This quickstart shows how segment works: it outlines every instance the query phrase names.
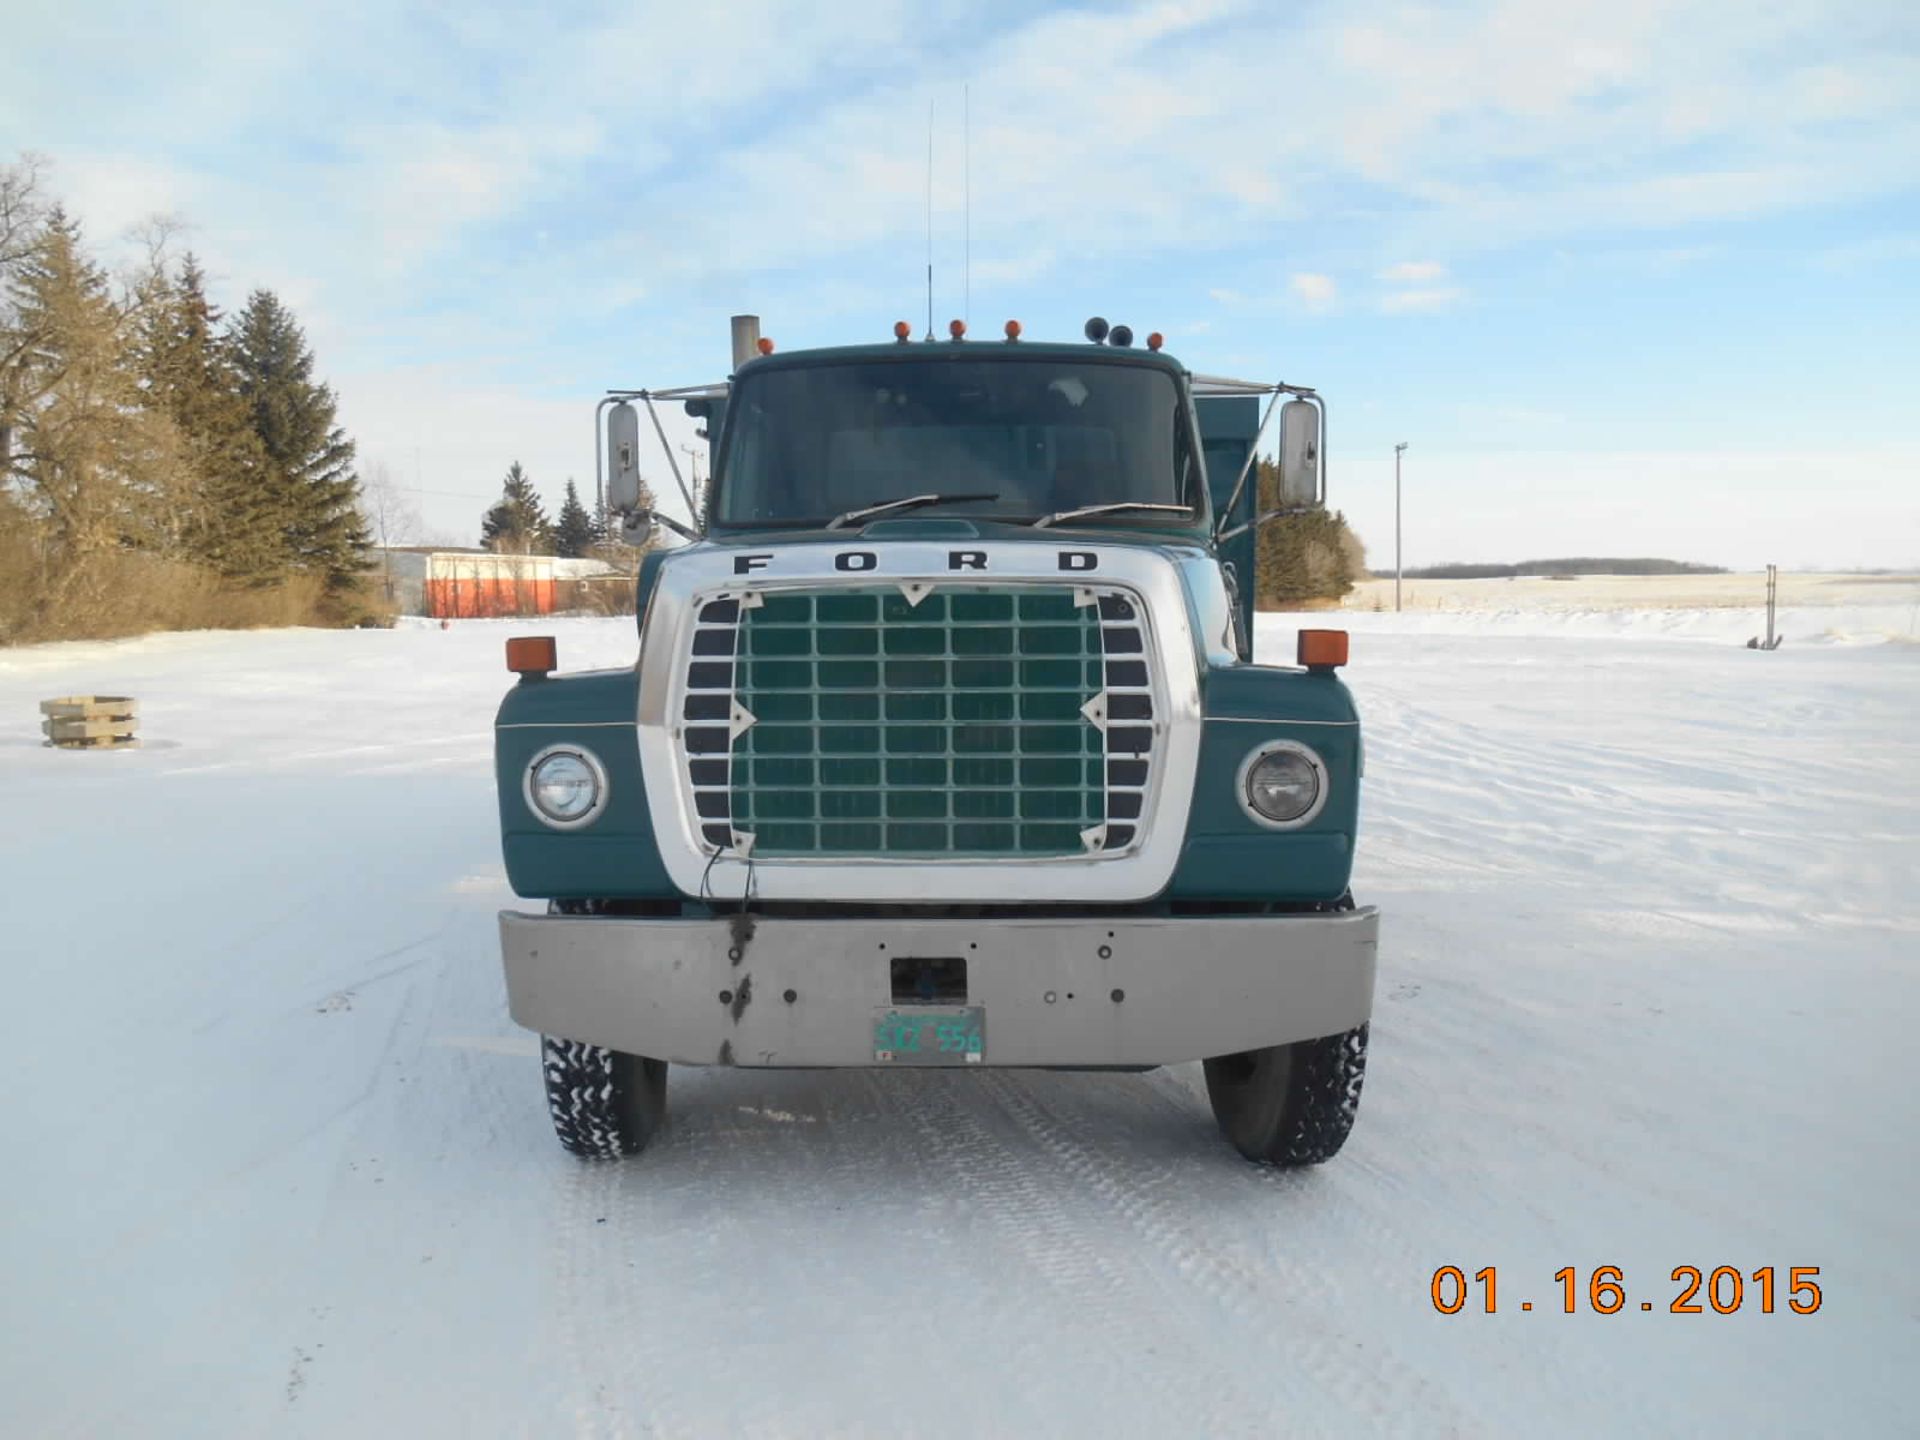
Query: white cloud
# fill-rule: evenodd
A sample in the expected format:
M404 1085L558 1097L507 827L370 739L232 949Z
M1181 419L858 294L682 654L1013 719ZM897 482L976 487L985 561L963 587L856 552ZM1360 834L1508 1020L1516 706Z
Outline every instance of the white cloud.
M1920 260L1920 230L1877 234L1828 248L1816 256L1816 263L1823 269L1844 271Z
M45 179L46 187L81 220L93 245L112 254L126 235L155 220L190 217L198 188L194 176L169 164L139 161L128 155L64 149L48 155L53 164ZM12 158L0 153L0 160Z
M1382 312L1390 315L1409 314L1436 314L1455 308L1465 297L1465 292L1459 287L1448 286L1410 289L1386 293L1379 299L1378 306Z
M1447 273L1446 265L1433 261L1407 261L1390 266L1380 272L1378 278L1391 283L1422 283L1438 280Z
M1655 227L1754 214L1905 185L1919 140L1920 62L1867 45L1877 11L1870 0L1756 17L1730 0L1585 0L1552 6L1492 0L1445 12L1362 7L1299 13L1287 42L1319 63L1289 74L1290 126L1251 145L1246 126L1272 102L1271 13L1244 0L1199 0L1025 15L995 32L960 12L889 0L843 10L758 0L729 18L729 65L678 65L667 83L636 83L635 57L702 53L712 36L703 16L656 7L531 29L503 16L455 11L428 25L366 2L281 40L235 7L179 37L151 31L158 53L198 60L139 72L139 105L71 103L99 152L108 116L153 115L156 123L118 130L123 170L150 170L159 133L208 152L245 137L252 175L226 170L189 189L209 228L258 217L258 252L353 280L369 264L394 281L432 263L470 231L524 216L555 236L550 271L591 258L685 281L805 267L914 246L924 227L926 105L936 100L937 230L958 225L959 84L971 79L976 248L988 278L1018 283L1097 260L1235 246L1274 222L1327 215L1355 179L1381 191L1405 241L1499 248L1596 223ZM0 59L0 92L29 81L35 121L64 113L46 66ZM1390 266L1389 281L1430 288L1445 271L1418 259ZM352 81L344 126L316 126L322 97ZM180 83L179 77L233 71L264 80L230 87ZM127 25L117 42L132 55L150 27Z
M1319 313L1332 309L1337 301L1337 284L1331 277L1324 274L1301 272L1290 276L1290 289L1297 300L1309 311Z
M1339 303L1333 272L1385 282L1345 301L1396 316L1447 312L1469 298L1437 260L1519 249L1545 239L1590 252L1637 228L1677 266L1699 251L1686 225L1781 215L1843 200L1905 194L1920 145L1920 60L1885 41L1886 0L1758 9L1729 0L1475 0L1445 9L1376 4L1274 11L1249 0L1160 0L1057 12L1007 11L995 30L968 8L883 0L842 8L748 0L728 9L725 65L711 64L712 18L693 7L645 6L537 21L480 8L424 13L362 0L295 13L211 0L154 19L118 11L82 57L52 10L11 25L0 55L0 134L42 136L62 166L50 178L99 237L158 208L185 210L212 268L235 290L268 283L296 304L371 451L401 447L415 415L427 420L423 484L459 490L485 454L524 449L587 478L593 388L604 379L706 378L728 308L763 308L782 333L818 332L848 313L889 320L923 293L927 101L936 101L936 244L943 298L959 296L960 85L971 83L974 323L997 326L1000 293L1044 294L1081 314L1109 307L1108 286L1152 267L1234 313ZM392 369L396 355L454 357L405 380L396 412L368 373ZM1279 294L1260 270L1225 274L1215 255L1252 248L1293 279ZM1275 70L1273 40L1314 63ZM1264 124L1284 78L1288 124ZM1898 263L1912 252L1897 236L1872 252ZM528 392L581 399L511 403Z

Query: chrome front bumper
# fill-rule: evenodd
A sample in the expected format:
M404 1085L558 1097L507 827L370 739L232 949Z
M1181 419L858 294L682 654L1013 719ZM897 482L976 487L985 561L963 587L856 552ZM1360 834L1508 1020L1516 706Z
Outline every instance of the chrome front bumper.
M1374 985L1379 912L1370 907L1336 914L1159 918L831 919L678 919L539 916L503 911L500 926L511 1015L538 1032L679 1063L762 1067L875 1065L875 1015L912 1006L894 997L892 962L896 957L965 959L966 1003L985 1010L985 1064L997 1066L1155 1066L1340 1033L1369 1019Z

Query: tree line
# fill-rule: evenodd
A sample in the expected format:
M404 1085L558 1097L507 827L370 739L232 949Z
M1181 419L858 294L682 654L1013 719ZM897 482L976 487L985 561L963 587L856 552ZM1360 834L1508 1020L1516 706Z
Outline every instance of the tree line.
M37 164L0 166L0 643L200 624L353 623L367 617L368 538L352 441L338 423L336 396L316 375L315 357L296 316L270 289L255 288L237 313L225 316L209 296L206 272L192 253L173 258L163 236L150 237L143 264L116 278L90 252L80 223L48 194Z
M1569 557L1514 563L1452 562L1403 571L1407 578L1434 579L1456 579L1538 577L1567 577L1589 575L1674 575L1727 573L1725 567L1649 557Z
M546 554L569 558L585 558L621 541L619 522L610 516L598 496L592 511L581 500L574 479L567 478L562 506L551 520L533 483L517 459L511 463L504 478L501 499L488 510L482 520L480 543L486 550L514 554ZM654 502L649 488L642 481L639 505L650 510Z

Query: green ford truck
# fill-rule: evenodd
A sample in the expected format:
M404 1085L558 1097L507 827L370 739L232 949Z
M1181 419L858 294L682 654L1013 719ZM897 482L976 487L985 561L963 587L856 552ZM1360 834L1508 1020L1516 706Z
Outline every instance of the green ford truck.
M734 319L734 372L724 385L612 393L602 402L605 497L635 541L665 525L688 542L647 552L637 582L638 657L630 669L560 674L550 639L509 641L510 687L496 719L497 777L505 863L515 893L547 904L499 919L511 1015L543 1037L544 1080L558 1137L577 1156L608 1158L641 1152L663 1122L668 1065L1025 1067L1133 1071L1200 1059L1221 1131L1243 1155L1273 1165L1317 1164L1338 1152L1356 1117L1374 986L1378 915L1349 892L1364 754L1339 631L1302 631L1296 667L1252 663L1255 534L1267 520L1324 503L1324 403L1309 387L1199 376L1123 327L1088 321L1086 344L1005 339L912 341L775 353L746 316ZM658 405L683 404L711 445L711 483L687 502L692 526L639 507L642 416L674 465Z

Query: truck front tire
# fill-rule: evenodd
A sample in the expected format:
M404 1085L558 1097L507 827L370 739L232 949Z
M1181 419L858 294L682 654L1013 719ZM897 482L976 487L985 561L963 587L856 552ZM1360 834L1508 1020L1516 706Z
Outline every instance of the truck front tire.
M556 1135L567 1152L585 1159L615 1159L642 1153L664 1121L667 1062L571 1040L542 1035L542 1069L548 1107ZM589 915L606 913L606 902L591 900L556 900L549 903L550 915Z
M1210 1102L1223 1135L1249 1160L1290 1168L1322 1163L1337 1154L1347 1138L1356 1117L1366 1060L1369 1027L1364 1024L1344 1033L1205 1060L1204 1069Z
M548 1106L557 1137L568 1152L586 1159L614 1159L642 1152L659 1129L665 1114L666 1062L560 1038L542 1036L542 1065Z

